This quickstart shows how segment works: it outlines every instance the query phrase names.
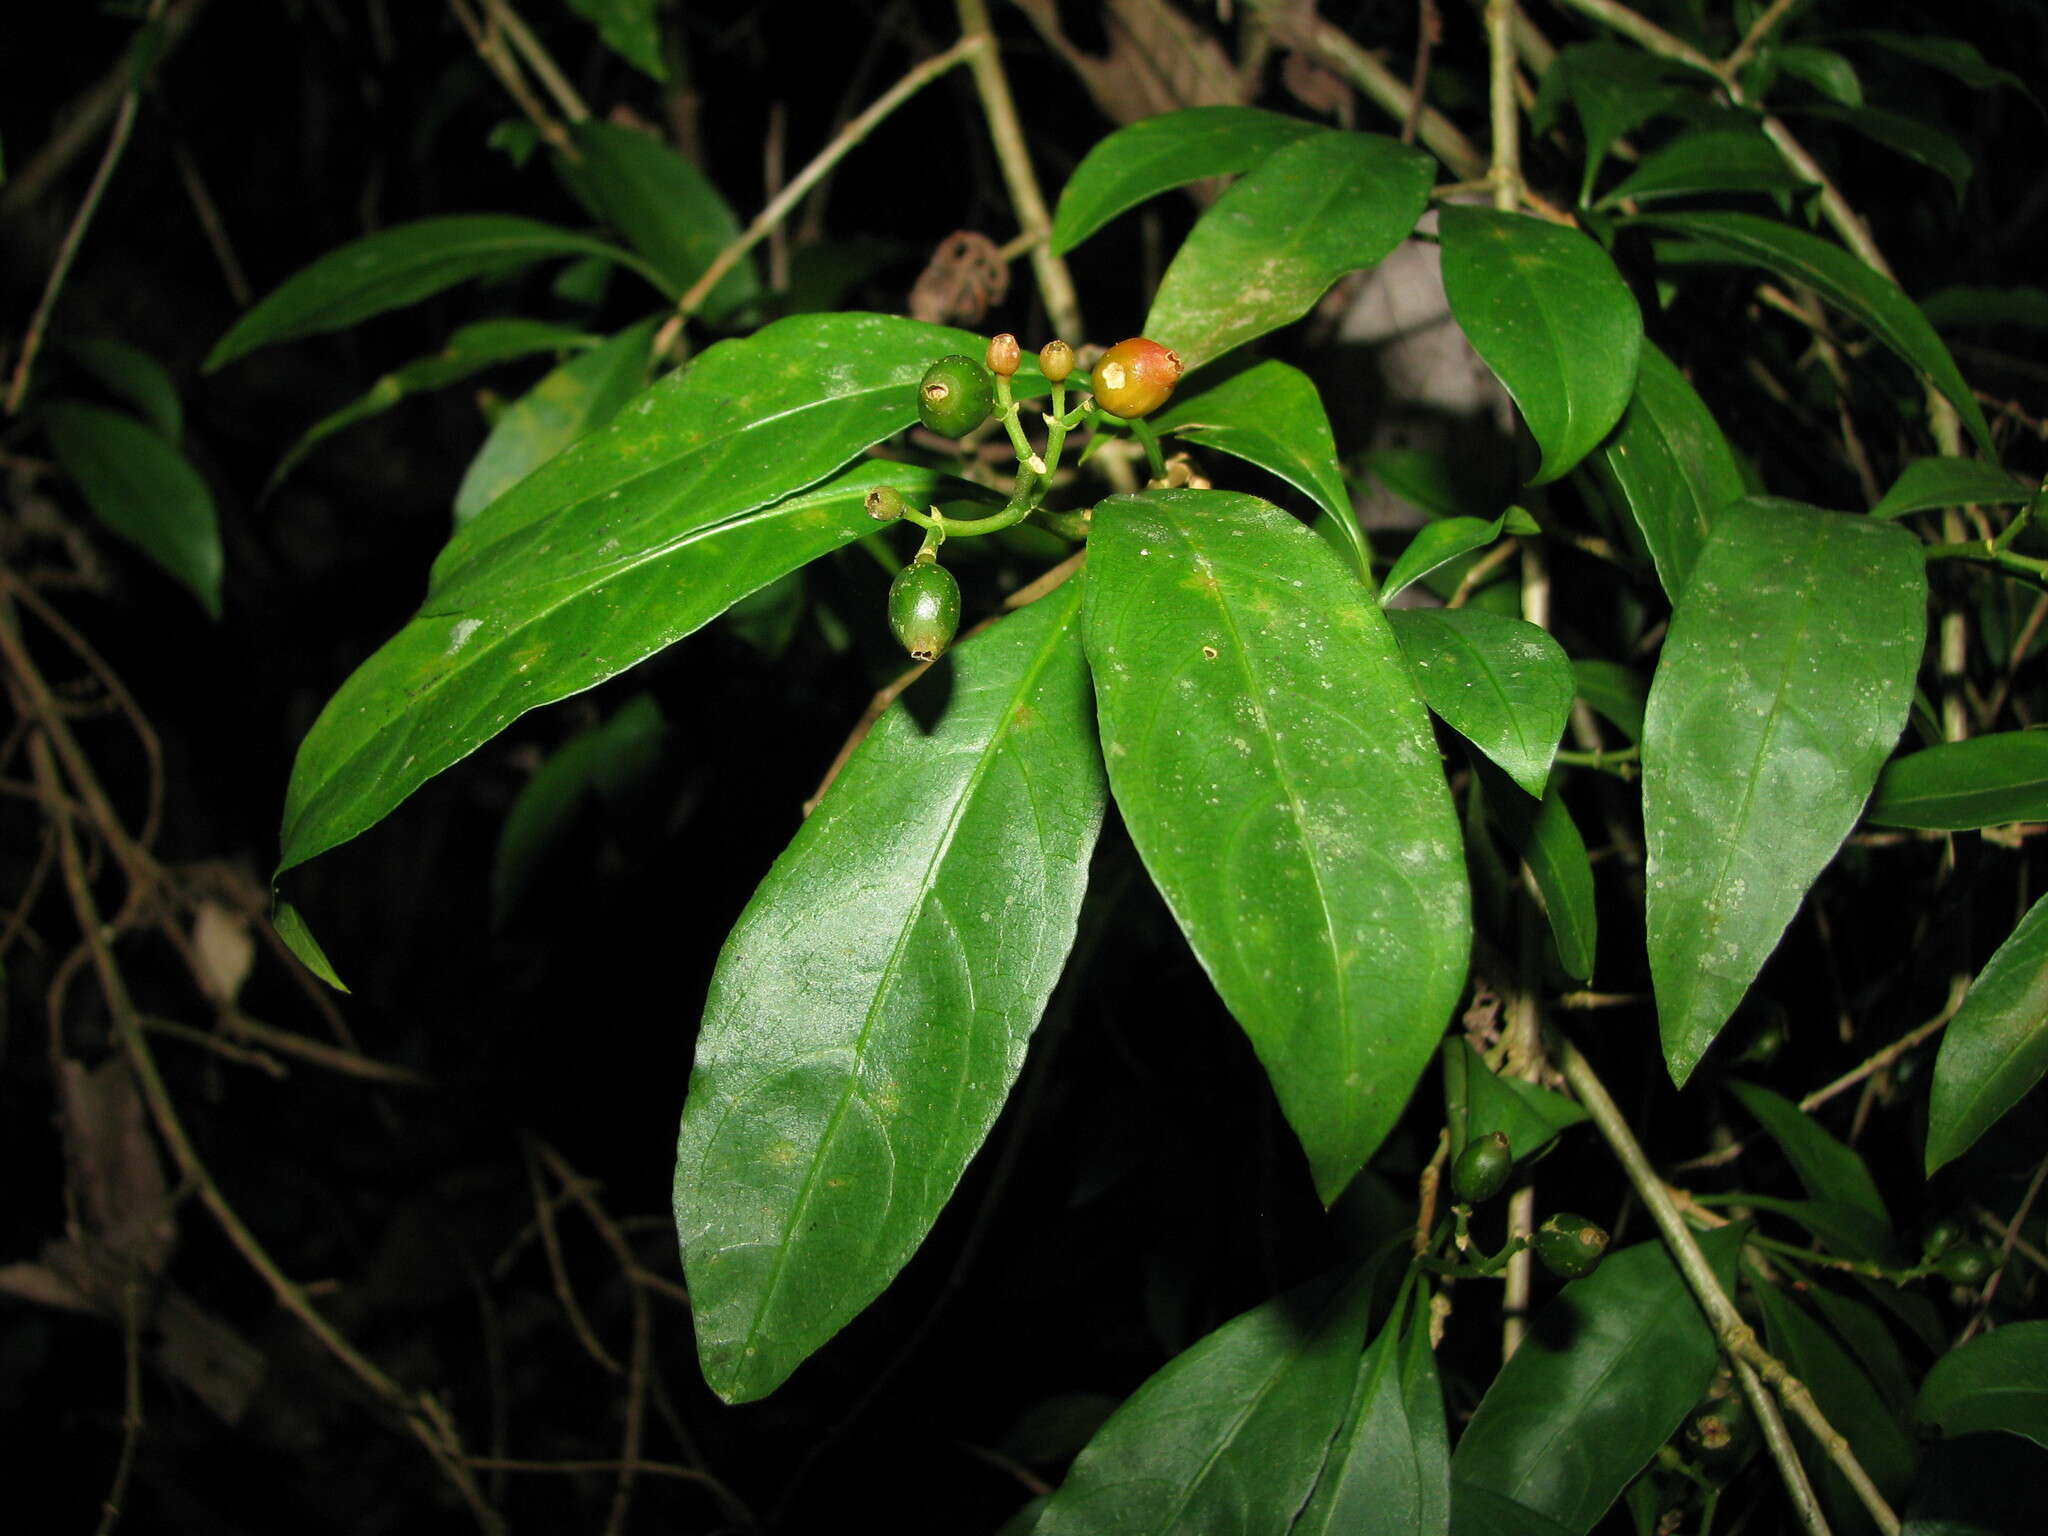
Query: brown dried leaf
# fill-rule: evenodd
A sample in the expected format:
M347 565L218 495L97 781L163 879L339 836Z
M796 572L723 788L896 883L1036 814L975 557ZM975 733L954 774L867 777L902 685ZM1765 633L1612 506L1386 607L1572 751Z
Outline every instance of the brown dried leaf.
M76 1224L74 1238L106 1251L121 1271L132 1264L151 1276L161 1272L175 1244L176 1230L161 1162L146 1125L143 1106L125 1058L115 1056L94 1070L69 1057L60 1063L59 1092L71 1198ZM112 1276L116 1293L125 1275Z
M1119 125L1190 106L1243 104L1246 96L1226 48L1166 0L1109 0L1104 18L1109 47L1104 55L1085 54L1067 37L1058 20L1056 0L1015 0L1045 41L1073 69L1105 115Z
M978 232L961 229L941 243L908 296L911 317L928 323L973 326L1008 294L1009 270L994 242Z

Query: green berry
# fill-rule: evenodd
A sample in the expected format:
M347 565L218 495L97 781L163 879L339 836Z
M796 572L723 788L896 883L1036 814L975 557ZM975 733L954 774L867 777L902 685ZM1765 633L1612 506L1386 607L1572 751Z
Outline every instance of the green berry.
M1581 1279L1593 1273L1600 1263L1610 1240L1608 1233L1587 1218L1571 1213L1556 1213L1547 1219L1532 1236L1530 1245L1547 1269L1564 1279Z
M1039 353L1039 364L1041 372L1048 382L1057 384L1065 381L1072 371L1075 359L1071 346L1063 340L1056 339L1044 344Z
M1708 1396L1689 1414L1681 1434L1686 1451L1701 1467L1718 1480L1747 1460L1761 1437L1753 1412L1741 1392L1724 1373Z
M913 659L928 661L936 659L953 639L960 613L960 593L953 575L932 558L922 554L894 578L888 597L888 617L893 633Z
M881 521L893 521L903 517L906 509L906 503L900 492L894 488L885 486L869 491L864 500L865 509L871 517Z
M1943 1278L1958 1285L1979 1286L1986 1280L1997 1266L1996 1255L1985 1245L1973 1242L1961 1242L1950 1247L1935 1260L1934 1268Z
M957 354L937 360L924 374L918 389L918 418L928 429L947 437L961 438L981 424L993 409L993 384L987 371L975 360Z
M1933 1260L1963 1240L1965 1234L1961 1224L1952 1219L1942 1218L1929 1224L1922 1235L1922 1258Z
M1479 1203L1491 1199L1504 1187L1511 1173L1514 1161L1508 1138L1504 1133L1496 1131L1473 1139L1460 1154L1453 1165L1452 1178L1454 1193L1464 1203Z

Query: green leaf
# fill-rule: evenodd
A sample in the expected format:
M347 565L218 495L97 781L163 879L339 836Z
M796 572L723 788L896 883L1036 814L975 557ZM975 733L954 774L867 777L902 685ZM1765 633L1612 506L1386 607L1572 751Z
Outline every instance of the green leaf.
M2017 1434L2048 1448L2048 1321L2023 1321L2006 1324L1979 1336L1937 1360L1922 1384L1915 1416L1950 1436L1987 1432Z
M1309 377L1287 364L1269 359L1234 373L1192 395L1176 401L1152 421L1156 431L1235 456L1273 473L1311 498L1348 536L1349 549L1364 579L1370 582L1370 554L1358 524L1337 458L1333 434L1319 393Z
M657 10L660 0L568 0L570 7L594 25L605 45L626 61L656 80L664 81L669 77L661 55Z
M1898 1255L1891 1220L1881 1195L1861 1156L1826 1131L1819 1122L1791 1101L1759 1085L1731 1080L1728 1088L1778 1145L1809 1194L1852 1214L1859 1233L1858 1248L1849 1256L1890 1261Z
M1355 1281L1332 1295L1327 1281L1299 1288L1229 1322L1168 1363L1115 1413L1079 1457L1041 1515L1033 1536L1175 1536L1196 1531L1243 1536L1287 1536L1316 1484L1330 1442L1345 1419L1367 1322L1370 1286Z
M1571 664L1559 644L1540 627L1520 619L1469 609L1390 609L1387 616L1428 707L1502 769L1531 796L1541 798L1575 693Z
M1569 97L1579 118L1586 146L1580 201L1588 199L1602 161L1615 140L1656 116L1683 110L1700 94L1674 81L1677 76L1696 77L1640 50L1608 42L1593 42L1564 49L1544 82L1545 97L1558 90Z
M1850 108L1860 107L1864 99L1860 81L1853 66L1848 59L1833 50L1817 46L1794 44L1771 48L1768 57L1780 70L1804 81L1830 100Z
M1632 741L1641 741L1648 689L1642 678L1631 669L1621 664L1595 659L1574 659L1573 664L1578 697L1620 730Z
M1168 267L1153 302L1143 334L1178 351L1190 370L1304 315L1341 275L1375 265L1408 236L1427 205L1434 166L1430 157L1391 138L1329 129L1280 148L1230 188L1198 221Z
M495 364L540 352L558 352L588 349L601 338L571 328L533 320L512 318L477 322L457 330L440 352L415 360L380 378L368 391L314 425L294 443L270 475L265 492L275 487L313 448L340 431L392 408L410 395L447 387Z
M595 239L523 218L490 214L437 217L395 226L334 250L300 271L250 309L213 348L203 367L210 373L266 345L349 327L374 315L409 305L465 281L564 255L595 255L648 272L636 258Z
M1716 1197L1721 1204L1740 1205L1743 1209L1781 1215L1803 1227L1830 1252L1847 1257L1869 1257L1884 1246L1866 1215L1836 1201L1790 1199L1744 1191L1736 1195Z
M1640 203L1666 198L1719 194L1757 193L1775 195L1801 191L1812 184L1786 163L1781 154L1758 128L1704 128L1684 134L1644 157L1632 172L1594 205L1604 210L1630 200Z
M966 642L879 720L757 891L723 948L706 1007L679 1138L674 1201L705 1381L728 1402L762 1397L880 1293L920 1244L1000 1111L1070 947L1105 795L1078 632L1081 594L1072 582ZM939 711L935 724L920 723L919 704Z
M1112 498L1097 506L1087 568L1086 636L1113 790L1142 858L1226 1004L1244 1027L1306 1152L1324 1203L1334 1199L1395 1123L1462 987L1469 937L1469 907L1457 826L1430 729L1383 613L1328 546L1298 521L1249 495L1180 490Z
M1864 1367L1892 1415L1901 1417L1910 1410L1915 1394L1911 1375L1893 1332L1873 1308L1808 1277L1800 1294L1814 1307Z
M721 194L689 161L649 134L591 118L575 125L573 135L581 162L559 156L555 165L564 182L583 204L614 229L651 264L670 297L681 295L740 233L739 222ZM701 311L714 322L759 298L761 289L750 259L742 259L714 286Z
M1508 527L1518 508L1512 508L1493 519L1461 516L1447 517L1422 525L1390 569L1379 595L1384 605L1409 586L1443 566L1494 543Z
M1996 733L1932 747L1887 763L1865 816L1878 825L1950 831L2048 819L2048 732L2018 731Z
M2048 1068L2048 897L2036 902L1980 971L1940 1044L1931 1096L1925 1166L1929 1174L1960 1155L2033 1089Z
M1574 1101L1539 1085L1497 1075L1467 1039L1455 1036L1444 1041L1440 1051L1446 1101L1453 1127L1453 1157L1476 1139L1497 1132L1506 1135L1513 1156L1520 1162L1538 1154L1564 1130L1587 1119L1587 1113Z
M650 695L640 693L602 724L576 735L556 749L522 789L504 818L494 854L492 876L493 912L501 924L524 895L534 875L574 829L579 812L592 801L616 801L624 796L651 771L659 758L666 729L659 706Z
M1589 1278L1572 1282L1535 1318L1528 1335L1489 1387L1452 1456L1454 1536L1500 1527L1466 1523L1466 1490L1493 1494L1573 1532L1587 1532L1704 1395L1717 1365L1714 1335L1661 1243L1649 1242L1612 1253ZM1702 1236L1702 1245L1719 1266L1733 1261L1742 1229L1725 1228Z
M1868 515L1878 519L1892 519L1916 512L1973 504L2007 504L2030 501L2035 490L1993 463L1957 457L1930 457L1911 461Z
M171 443L177 444L182 437L183 415L179 393L167 370L148 353L122 342L96 338L77 338L64 342L64 350L77 365L104 387L128 402Z
M2033 330L2048 330L2048 291L2031 287L1958 286L1945 287L1928 296L1921 305L1924 315L1933 324L1945 328L2017 326Z
M1400 1303L1357 1363L1349 1412L1333 1443L1311 1500L1289 1530L1289 1536L1441 1536L1449 1522L1449 1448L1441 1388L1424 1318L1404 1319Z
M41 411L56 459L76 482L96 517L193 593L212 618L220 617L223 558L214 501L206 482L174 445L159 432L118 411L72 401L58 401Z
M1860 1464L1888 1501L1899 1503L1910 1485L1917 1456L1914 1446L1858 1362L1832 1334L1774 1285L1759 1285L1754 1289L1763 1311L1770 1348L1810 1391L1830 1425L1847 1439ZM1855 1531L1867 1528L1860 1501L1827 1457L1806 1440L1804 1457L1814 1469L1819 1488L1837 1522ZM1805 1441L1803 1425L1794 1430Z
M2030 95L2022 79L2009 71L1989 64L1975 45L1962 39L1944 36L1921 36L1885 30L1860 30L1846 35L1850 38L1873 44L1947 73L1972 89L1982 90L2005 86Z
M1551 929L1560 966L1568 975L1583 982L1592 976L1597 944L1597 911L1590 858L1577 828L1564 804L1555 775L1545 788L1540 805L1533 806L1506 785L1489 785L1486 802L1489 811L1534 878Z
M1745 494L1739 466L1716 420L1685 377L1654 344L1644 341L1634 394L1617 430L1602 449L1602 463L1638 525L1668 598L1677 600L1719 507Z
M1924 637L1925 573L1918 543L1898 528L1766 497L1724 506L1677 603L1649 696L1642 747L1648 944L1666 1059L1675 1082L1683 1085L1773 949L1809 887L1857 821L1881 766L1904 726Z
M1327 130L1312 122L1247 107L1207 106L1150 116L1110 134L1088 152L1063 188L1053 220L1051 243L1054 254L1064 255L1120 214L1166 191L1207 178L1250 171L1279 148Z
M1953 135L1908 115L1874 108L1850 107L1838 109L1810 108L1799 115L1838 122L1869 139L1943 175L1951 185L1958 204L1962 202L1974 169L1970 153Z
M1453 204L1439 211L1443 279L1452 314L1466 337L1512 395L1543 455L1532 485L1554 480L1578 463L1614 427L1634 394L1642 335L1641 317L1633 295L1605 252L1585 234L1540 219Z
M719 343L630 403L612 423L529 475L457 532L440 555L422 612L342 686L302 745L287 800L281 869L300 863L372 826L428 778L463 758L527 710L589 688L691 632L742 597L826 551L876 529L859 500L876 483L895 483L911 497L937 493L930 471L870 464L813 494L775 503L915 420L915 384L932 358L976 344L966 333L888 316L793 316L747 338Z
M279 896L274 902L271 920L273 929L290 952L315 976L339 992L347 993L351 990L342 983L334 967L296 907Z
M1382 482L1388 492L1436 519L1470 515L1489 522L1488 513L1512 497L1515 482L1499 474L1495 465L1479 461L1476 456L1407 448L1386 448L1369 451L1362 456L1365 468Z
M656 316L631 327L554 368L500 414L465 473L454 502L456 525L465 524L534 469L608 422L648 384L651 339L662 318Z
M1629 223L1652 225L1704 243L1710 256L1716 248L1734 262L1760 266L1814 289L1841 311L1863 324L1901 358L1922 372L1952 403L1986 457L1997 457L1983 413L1941 339L1911 300L1896 285L1838 246L1776 220L1730 211L1645 213Z

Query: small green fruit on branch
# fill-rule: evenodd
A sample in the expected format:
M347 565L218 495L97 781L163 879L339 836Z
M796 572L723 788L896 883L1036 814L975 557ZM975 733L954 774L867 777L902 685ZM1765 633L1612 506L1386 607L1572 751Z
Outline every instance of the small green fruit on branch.
M1063 384L1071 373L1074 365L1074 352L1065 340L1056 339L1046 343L1039 352L1039 363L1041 372L1048 382L1055 385Z
M943 653L955 634L960 614L960 592L956 581L928 550L923 550L897 575L888 593L888 618L893 633L913 659L930 662Z
M1183 362L1177 353L1143 337L1121 341L1104 353L1093 371L1094 396L1103 410L1121 419L1145 417L1166 403L1183 374Z
M1570 1213L1557 1213L1546 1219L1533 1235L1530 1245L1539 1259L1551 1273L1566 1279L1580 1279L1592 1274L1603 1258L1610 1239L1606 1231L1585 1217Z
M956 355L939 359L924 374L918 390L918 416L924 427L946 437L963 437L989 417L994 405L994 388L988 373L972 358Z
M1514 1161L1509 1141L1504 1133L1496 1131L1473 1139L1462 1151L1453 1165L1452 1177L1453 1189L1460 1201L1469 1204L1477 1204L1492 1199L1507 1183Z

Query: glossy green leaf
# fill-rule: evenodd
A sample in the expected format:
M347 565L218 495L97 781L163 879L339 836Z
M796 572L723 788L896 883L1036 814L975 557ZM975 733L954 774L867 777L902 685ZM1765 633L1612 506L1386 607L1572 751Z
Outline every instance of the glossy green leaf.
M494 914L501 923L525 894L535 874L575 828L579 812L590 802L620 800L652 770L659 758L666 729L660 709L651 695L639 694L615 712L608 720L571 738L554 751L522 789L503 820L493 859L492 892Z
M1510 786L1488 783L1486 804L1489 812L1534 879L1551 929L1561 969L1582 983L1592 976L1597 946L1597 910L1591 864L1584 842L1563 801L1557 777L1553 774L1539 804L1533 805Z
M203 365L209 373L266 345L349 327L374 315L409 305L465 281L562 256L598 256L646 271L637 258L590 237L515 216L488 214L437 217L395 226L336 249L293 276L246 312L214 347Z
M1533 1322L1529 1334L1489 1387L1452 1456L1453 1536L1468 1536L1465 1490L1491 1493L1575 1533L1588 1531L1698 1402L1711 1382L1717 1359L1713 1333L1661 1243L1647 1242L1610 1254L1593 1275L1567 1285ZM1726 1228L1702 1236L1702 1244L1718 1267L1732 1263L1742 1231Z
M2048 1448L2048 1320L2009 1323L1975 1338L1938 1359L1921 1385L1916 1417L1950 1436L1988 1432L2017 1434Z
M1443 518L1426 524L1418 529L1391 568L1379 594L1382 603L1389 603L1398 593L1443 566L1493 544L1504 532L1533 533L1535 525L1520 508L1513 508L1492 519L1460 516Z
M594 25L605 44L622 58L654 79L665 81L668 77L661 53L657 10L660 0L568 0L570 7Z
M876 527L859 504L866 489L887 482L924 497L935 490L928 471L870 464L812 495L789 497L915 419L915 384L931 358L974 344L966 333L885 316L793 316L747 338L719 343L630 403L614 421L524 479L456 533L440 556L422 612L356 672L329 703L301 748L287 799L281 870L371 827L428 778L463 758L527 710L589 688L698 628L745 594Z
M410 395L447 387L495 364L541 352L583 351L596 343L600 338L571 328L533 320L513 318L477 322L456 330L441 351L407 364L377 380L368 391L314 425L293 444L270 475L266 489L273 488L315 447L340 431L392 408Z
M1141 856L1226 1004L1244 1027L1307 1154L1321 1198L1332 1201L1392 1127L1430 1055L1463 982L1469 935L1468 899L1456 821L1425 715L1383 613L1326 543L1280 510L1247 495L1190 490L1115 497L1098 505L1089 548L1086 632L1111 783Z
M1902 1417L1910 1411L1915 1395L1912 1377L1893 1333L1875 1308L1835 1290L1809 1276L1800 1294L1809 1302L1865 1369L1891 1414Z
M1791 1101L1760 1085L1730 1080L1729 1090L1778 1145L1809 1194L1853 1213L1859 1233L1859 1249L1849 1256L1882 1259L1897 1257L1891 1220L1881 1195L1861 1156L1826 1131L1818 1121Z
M207 483L175 446L158 431L121 412L70 400L47 405L41 414L57 460L76 483L97 518L193 593L212 617L220 616L223 557L214 501Z
M1278 149L1236 183L1199 219L1162 278L1142 334L1177 350L1190 370L1305 314L1340 276L1378 263L1408 235L1425 209L1435 166L1429 156L1390 137L1326 130Z
M1721 506L1742 496L1745 489L1739 467L1717 422L1686 378L1654 344L1644 342L1635 391L1619 427L1603 447L1601 462L1640 530L1667 596L1676 601Z
M1872 1225L1866 1214L1832 1200L1786 1198L1743 1191L1715 1198L1722 1205L1738 1205L1745 1210L1781 1215L1801 1226L1827 1250L1842 1257L1869 1257L1883 1249L1882 1236Z
M1867 1373L1837 1338L1787 1295L1771 1284L1754 1289L1763 1311L1769 1347L1808 1388L1830 1425L1843 1435L1871 1480L1888 1500L1901 1503L1911 1481L1918 1453L1899 1421L1886 1406ZM1866 1529L1860 1501L1823 1453L1817 1453L1801 1428L1795 1428L1819 1489L1836 1521L1853 1530Z
M1528 795L1541 798L1575 693L1572 667L1561 647L1545 630L1524 620L1470 609L1419 608L1390 610L1387 615L1428 707L1508 774Z
M1514 399L1543 455L1534 485L1554 480L1583 459L1615 426L1635 392L1642 328L1637 302L1604 250L1580 231L1521 215L1454 204L1439 211L1445 293L1457 324Z
M1589 1118L1576 1102L1539 1085L1497 1075L1466 1037L1454 1036L1444 1041L1440 1053L1446 1102L1453 1131L1453 1156L1476 1139L1496 1132L1507 1136L1512 1154L1519 1162L1543 1150L1564 1130Z
M563 180L582 203L614 229L651 264L671 297L681 294L740 233L739 221L713 184L685 158L650 134L594 119L576 124L572 133L581 160L558 159L556 165ZM743 259L714 286L702 309L706 318L716 320L759 298L760 284L750 259Z
M1569 98L1579 120L1586 147L1580 199L1583 203L1590 195L1601 164L1614 141L1654 117L1683 109L1700 93L1678 82L1689 73L1638 49L1599 40L1564 49L1543 81L1543 95L1554 101L1559 94Z
M1880 825L1956 831L2027 821L2048 820L2048 732L2017 731L1994 733L1925 749L1887 763L1865 818Z
M1364 465L1392 494L1437 520L1466 515L1488 522L1493 509L1512 499L1516 482L1498 472L1498 465L1479 461L1473 455L1398 447L1373 450L1363 455Z
M1806 285L1866 327L1904 360L1921 371L1952 404L1986 457L1997 457L1983 413L1942 340L1911 300L1898 287L1837 245L1779 221L1737 211L1653 212L1629 221L1671 231L1725 252L1732 261L1764 267L1793 282Z
M129 403L174 445L182 438L183 414L179 393L166 368L147 352L122 342L100 338L76 338L65 341L63 349L74 362L100 384Z
M1892 519L1915 512L1973 504L1994 505L2027 502L2034 494L2034 489L1996 465L1979 460L1956 457L1929 457L1910 462L1868 515L1878 519Z
M1328 1447L1346 1416L1367 1322L1370 1287L1356 1282L1335 1292L1323 1281L1293 1291L1231 1321L1166 1364L1115 1413L1080 1456L1034 1526L1034 1536L1175 1536L1194 1531L1224 1536L1287 1536L1316 1484Z
M296 907L279 896L274 902L271 919L273 930L291 953L315 976L339 992L347 993L351 990L342 983L334 967Z
M1548 1518L1511 1499L1485 1488L1453 1481L1450 1529L1454 1536L1584 1536L1580 1532Z
M2035 903L1978 974L1957 1015L1948 1025L1939 1050L1931 1096L1925 1165L1929 1174L1963 1153L2035 1087L2048 1067L2048 897Z
M679 1139L674 1202L705 1380L728 1402L762 1397L880 1293L922 1241L1002 1106L1070 947L1105 796L1079 634L1078 582L1031 604L950 652L946 662L878 721L753 897L722 951L707 1003ZM939 716L920 721L920 692Z
M1808 109L1800 117L1817 118L1838 122L1878 144L1941 174L1950 184L1959 205L1965 195L1974 168L1970 153L1956 137L1926 122L1901 113L1873 108L1845 108L1837 109Z
M648 384L651 339L661 320L655 317L622 331L601 344L562 363L501 412L465 473L454 502L454 516L459 527L538 467L606 423Z
M1591 708L1618 728L1632 741L1641 741L1648 690L1644 680L1634 670L1619 663L1583 658L1572 661L1578 696Z
M1053 220L1051 243L1055 254L1065 254L1119 215L1161 193L1202 179L1250 171L1281 147L1326 130L1313 122L1247 107L1204 106L1147 117L1109 134L1087 153L1062 190Z
M1289 1536L1441 1536L1449 1524L1449 1448L1441 1388L1430 1344L1426 1317L1403 1318L1407 1308L1398 1302L1394 1313L1358 1360L1348 1415L1333 1443L1311 1499L1289 1530Z
M1861 107L1864 98L1860 81L1853 66L1847 58L1832 49L1802 44L1790 44L1770 48L1768 58L1781 71L1804 81L1829 100L1850 108Z
M1642 746L1648 945L1666 1059L1674 1080L1682 1086L1773 950L1811 884L1851 830L1905 722L1924 639L1925 573L1918 543L1897 527L1768 498L1751 498L1724 506L1677 603L1649 696Z
M1630 200L1641 203L1665 198L1748 193L1778 195L1803 190L1812 184L1790 167L1760 129L1708 128L1686 133L1643 158L1630 174L1597 201L1596 208L1607 209Z
M1320 393L1305 374L1285 363L1269 359L1232 374L1194 394L1176 400L1152 421L1156 430L1237 457L1273 473L1311 498L1338 526L1362 575L1370 579L1370 554L1351 505Z

